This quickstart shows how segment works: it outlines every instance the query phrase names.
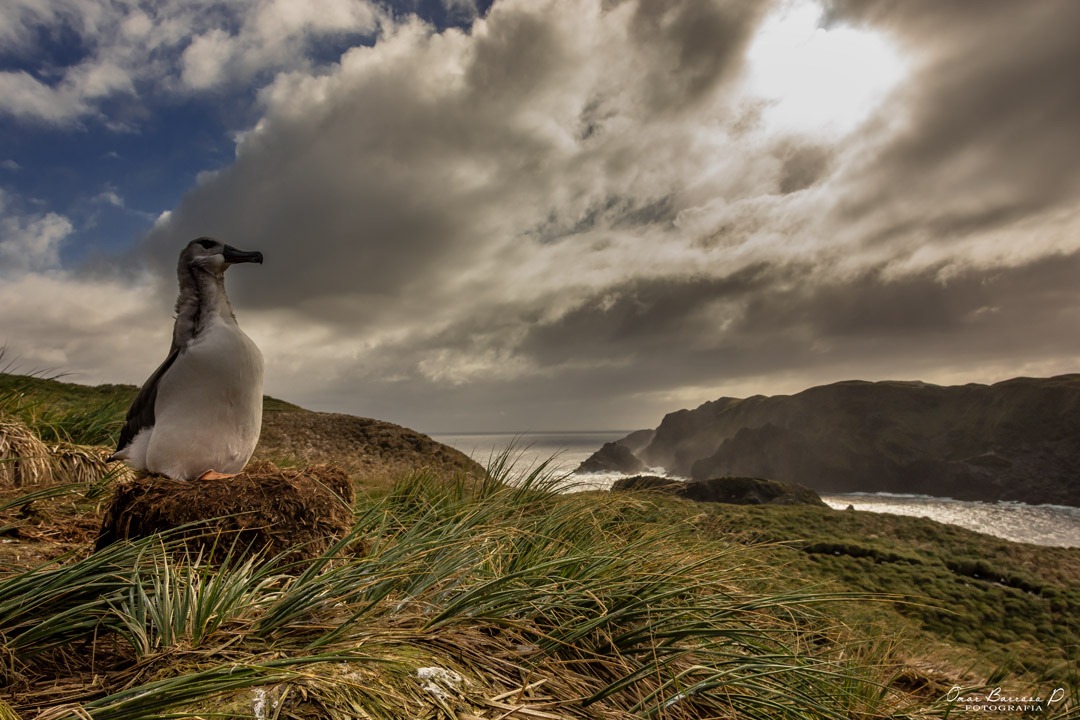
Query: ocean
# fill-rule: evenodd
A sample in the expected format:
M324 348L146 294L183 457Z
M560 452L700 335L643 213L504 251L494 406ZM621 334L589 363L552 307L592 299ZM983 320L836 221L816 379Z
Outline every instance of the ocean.
M823 500L833 508L844 509L851 505L857 510L923 517L993 535L1012 541L1052 546L1080 547L1080 508L1049 505L1030 505L1012 502L996 503L973 502L919 495L905 495L856 493L822 495ZM624 437L629 431L602 432L556 432L433 434L432 438L466 453L482 464L509 448L517 472L525 472L548 460L553 471L566 476L563 482L567 492L608 488L621 475L615 474L570 475L574 469L604 443Z

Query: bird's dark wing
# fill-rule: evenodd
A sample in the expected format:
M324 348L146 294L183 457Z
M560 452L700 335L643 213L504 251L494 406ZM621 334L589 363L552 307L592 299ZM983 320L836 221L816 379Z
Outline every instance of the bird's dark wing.
M158 386L161 378L174 362L180 353L180 347L174 347L166 359L146 381L135 398L127 413L125 423L121 431L116 451L118 453L130 444L133 439L142 429L153 426L155 422L155 414L154 410Z

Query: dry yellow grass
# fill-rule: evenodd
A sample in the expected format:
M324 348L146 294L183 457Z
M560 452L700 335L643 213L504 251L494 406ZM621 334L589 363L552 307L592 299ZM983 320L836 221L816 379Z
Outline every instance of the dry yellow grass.
M20 422L3 418L0 422L0 487L19 487L46 484L53 480L52 466L49 449L27 426Z
M15 712L4 700L0 699L0 720L19 720L19 716Z
M107 473L114 472L118 480L127 480L134 476L134 472L125 463L107 463L106 459L111 453L111 449L101 446L82 445L67 443L58 443L48 447L54 476L57 481L68 483L92 483L101 480Z
M126 465L106 463L106 458L112 453L107 447L64 443L46 444L29 428L21 422L10 418L0 419L0 487L22 487L47 485L51 483L78 483L83 484L97 482L111 472L120 479L127 479L135 475Z

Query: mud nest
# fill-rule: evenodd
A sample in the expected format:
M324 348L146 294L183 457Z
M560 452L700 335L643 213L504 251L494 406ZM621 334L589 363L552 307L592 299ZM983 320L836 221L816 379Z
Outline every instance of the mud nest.
M303 561L320 555L346 534L353 525L353 488L344 470L328 465L316 465L297 470L282 470L269 463L253 463L233 479L180 481L154 475L139 477L119 483L104 516L95 549L100 550L117 541L139 538L187 526L181 533L186 552L219 562L231 552L234 560L241 555L260 554L264 559L279 556L286 562Z

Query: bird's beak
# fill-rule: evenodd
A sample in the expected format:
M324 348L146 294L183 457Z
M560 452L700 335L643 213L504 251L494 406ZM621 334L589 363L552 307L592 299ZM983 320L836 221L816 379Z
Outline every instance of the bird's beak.
M262 253L257 251L251 252L242 251L225 244L222 254L226 262L232 264L253 262L263 264L263 257Z

